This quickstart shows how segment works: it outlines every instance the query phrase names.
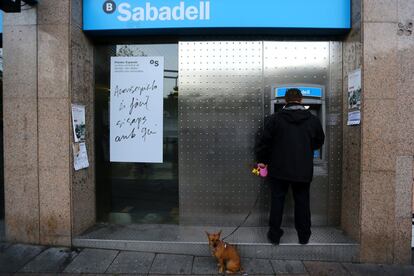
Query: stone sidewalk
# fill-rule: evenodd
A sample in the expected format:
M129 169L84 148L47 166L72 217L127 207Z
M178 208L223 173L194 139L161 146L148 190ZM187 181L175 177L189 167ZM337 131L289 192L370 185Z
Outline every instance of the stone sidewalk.
M188 255L160 254L141 252L95 249L82 249L73 251L67 248L56 248L19 244L0 243L0 275L22 275L26 274L47 275L72 275L91 274L95 275L114 274L147 275L218 275L216 264L212 257L200 257ZM242 259L242 264L248 275L293 275L297 276L306 275L333 275L337 276L346 275L376 276L380 275L414 275L414 266L376 265L364 264L306 261L288 261L265 259Z

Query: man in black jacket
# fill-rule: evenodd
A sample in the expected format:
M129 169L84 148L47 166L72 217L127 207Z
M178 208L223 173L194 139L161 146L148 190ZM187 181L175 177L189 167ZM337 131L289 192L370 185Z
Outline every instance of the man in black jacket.
M256 159L260 166L268 166L268 174L271 190L271 206L269 224L268 239L274 244L279 244L280 239L283 234L281 227L285 197L290 185L292 189L295 205L295 226L300 244L307 244L311 234L311 218L309 197L310 183L313 177L313 153L323 145L325 137L321 124L318 118L312 114L301 105L302 99L302 95L299 89L293 88L287 90L285 97L286 104L280 112L272 114L267 120L262 134L257 141L255 147Z

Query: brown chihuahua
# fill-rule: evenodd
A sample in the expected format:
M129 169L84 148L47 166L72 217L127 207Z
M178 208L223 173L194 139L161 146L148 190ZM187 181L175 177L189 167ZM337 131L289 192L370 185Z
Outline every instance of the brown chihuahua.
M243 272L240 261L240 257L235 247L225 242L220 239L221 231L220 232L211 234L206 232L208 238L209 244L212 254L218 261L219 273L223 273L224 271L228 274L232 274L240 272Z

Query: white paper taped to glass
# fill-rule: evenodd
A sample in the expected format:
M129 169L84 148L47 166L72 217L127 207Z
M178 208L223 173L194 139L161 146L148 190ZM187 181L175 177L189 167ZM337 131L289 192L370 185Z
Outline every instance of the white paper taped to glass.
M111 83L110 106L110 162L163 163L163 86L164 64L164 57L111 57Z

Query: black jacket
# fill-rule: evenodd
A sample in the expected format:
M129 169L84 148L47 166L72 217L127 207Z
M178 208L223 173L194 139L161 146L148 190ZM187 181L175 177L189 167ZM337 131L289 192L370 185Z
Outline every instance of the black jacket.
M279 112L271 115L266 122L262 134L257 139L255 147L256 159L258 163L268 164L269 177L296 182L311 182L313 177L313 151L320 148L324 142L325 136L319 119L307 110L302 109L297 105L291 105Z

